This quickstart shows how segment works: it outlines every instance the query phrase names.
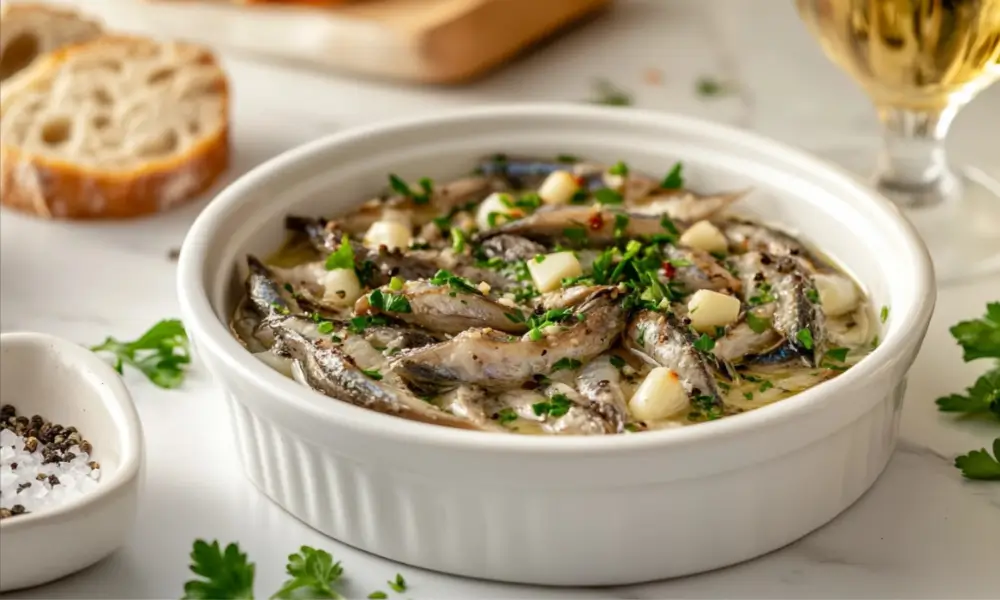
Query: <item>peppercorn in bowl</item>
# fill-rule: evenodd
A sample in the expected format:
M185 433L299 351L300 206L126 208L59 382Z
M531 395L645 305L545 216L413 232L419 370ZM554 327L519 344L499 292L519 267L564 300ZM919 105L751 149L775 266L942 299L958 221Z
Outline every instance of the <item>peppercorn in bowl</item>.
M0 592L39 585L81 570L109 555L125 541L135 519L143 459L142 429L130 396L118 374L87 349L54 336L37 333L5 333L0 336L0 552Z
M803 536L843 510L874 482L892 451L906 374L926 330L934 300L930 263L910 225L881 197L802 153L746 133L686 118L629 110L557 105L519 105L458 112L361 128L319 140L266 163L225 190L194 223L181 253L178 280L184 322L200 357L227 392L246 473L258 488L304 522L344 542L402 562L461 575L552 585L623 584L693 573L752 558ZM824 377L779 395L747 367L746 353L712 351L742 318L748 332L772 339L753 352L761 359L801 362ZM870 309L868 334L850 343L857 351L831 353L832 326L842 314L800 269L821 264ZM770 231L780 251L797 239L805 249L758 261L763 280L742 276L730 259L757 255L732 245L734 234ZM465 177L491 195L475 199L467 217L434 214L445 183ZM740 222L710 214L668 227L657 210L683 207L701 210L714 201L733 204ZM546 157L563 162L535 185L512 157ZM640 384L623 392L643 402L597 402L620 374ZM636 209L630 183L681 191ZM450 245L431 237L439 222L450 227ZM688 268L702 264L717 275L701 282ZM507 190L479 185L498 171ZM682 260L651 260L675 249L690 254ZM691 294L690 284L716 286L714 293ZM300 237L302 254L289 245L288 230ZM735 204L720 193L747 190ZM646 370L632 360L647 358L660 365ZM589 180L588 165L608 165ZM481 157L503 154L484 167Z

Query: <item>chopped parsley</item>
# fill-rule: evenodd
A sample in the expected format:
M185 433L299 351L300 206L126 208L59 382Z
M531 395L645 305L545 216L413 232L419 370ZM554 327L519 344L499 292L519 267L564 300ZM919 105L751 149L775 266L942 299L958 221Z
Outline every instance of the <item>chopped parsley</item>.
M461 253L465 250L467 242L466 239L465 234L461 229L455 228L450 229L452 240L452 248L455 253Z
M325 321L318 322L317 329L320 334L328 334L332 333L334 329L334 325L332 322L323 320Z
M495 419L501 424L506 424L514 421L518 419L518 414L513 410L515 409L508 407L502 409L496 414Z
M747 310L746 319L747 324L753 332L759 334L763 333L772 326L770 318L758 317L752 312Z
M394 276L390 280L389 284L389 288L394 291L398 291L402 290L404 283L402 279Z
M796 338L803 347L808 350L813 350L814 342L812 334L808 327L799 330L796 334Z
M439 286L449 286L454 292L467 293L480 293L479 291L471 281L446 270L439 270L430 281L433 284Z
M555 394L546 402L540 402L532 405L532 411L537 416L543 416L560 417L566 414L573 405L567 396L563 394Z
M608 188L602 188L594 191L594 196L597 202L606 205L619 205L623 203L623 196L618 192Z
M553 366L551 370L554 372L561 370L572 370L580 368L582 365L582 361L566 357L558 360Z
M752 306L757 306L773 302L777 299L772 292L772 285L766 282L762 282L757 288L758 293L751 296L748 300L748 304Z
M624 237L630 220L629 215L622 213L617 213L614 218L614 223L613 234L616 239Z
M526 321L530 329L528 333L529 337L532 341L539 341L543 338L542 330L550 326L556 325L571 318L573 314L570 308L561 308L559 309L551 309L539 315L533 315Z
M431 195L433 191L433 183L431 179L424 177L418 181L419 190L412 189L408 184L395 174L389 174L389 180L390 188L398 194L410 199L416 204L426 204L430 202Z
M774 387L773 383L769 380L764 380L759 387L758 391L762 393Z
M889 307L883 304L880 311L880 322L884 324L887 320L889 315Z
M819 292L814 288L811 287L806 290L805 294L808 300L812 303L816 304L820 302Z
M363 334L367 327L372 326L378 326L385 325L389 322L385 318L378 316L361 316L350 319L348 327L349 331L356 334Z
M711 352L715 345L715 340L706 334L703 333L693 344L696 349L703 352Z
M661 228L667 232L671 236L679 236L679 231L676 226L672 220L668 215L664 215L661 217L660 224Z
M407 585L405 580L401 574L397 573L395 579L387 582L387 583L392 589L398 593L404 593L407 589Z
M383 376L378 369L360 369L363 374L368 377L374 380L382 380Z
M698 79L696 83L696 91L700 97L715 97L730 94L736 92L736 86L731 83L720 81L712 77L705 76Z
M388 293L383 293L379 288L369 293L368 299L371 306L376 309L387 312L408 313L413 312L409 302L405 296Z
M347 235L344 235L338 248L327 256L325 263L326 270L345 269L354 269L355 263L355 256Z
M745 392L743 395L746 400L752 400L754 396L753 392Z
M609 106L629 106L633 104L633 97L627 92L606 79L599 79L593 82L594 95L591 100L592 103L601 104Z
M845 362L846 359L849 352L848 348L839 347L837 348L831 348L825 353L824 358L828 359L835 362L841 363Z
M612 175L622 176L623 177L629 175L629 168L627 164L622 161L618 161L608 169L608 173Z
M622 369L626 365L626 361L618 355L612 355L608 358L612 366L618 369Z
M387 594L384 591L377 590L370 593L367 597L370 600L384 600L388 598Z
M682 172L683 168L682 162L677 161L661 182L660 187L662 189L682 189L684 184Z
M587 232L585 228L581 226L567 227L563 231L563 236L570 240L577 242L585 241L587 238Z

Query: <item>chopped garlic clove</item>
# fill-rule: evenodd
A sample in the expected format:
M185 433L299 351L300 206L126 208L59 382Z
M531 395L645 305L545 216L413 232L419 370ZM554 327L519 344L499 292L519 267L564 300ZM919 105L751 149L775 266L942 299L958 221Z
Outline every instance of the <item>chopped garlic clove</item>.
M820 304L825 315L833 317L841 316L854 310L862 301L858 290L854 283L848 278L839 275L818 273L813 276L813 280L820 298Z
M568 172L559 170L553 172L547 177L538 190L539 197L547 204L564 204L569 203L575 193L579 190L579 186L575 177Z
M688 409L689 405L689 399L677 373L666 367L656 367L649 372L632 397L629 401L629 409L634 418L641 421L656 421L666 419Z
M514 201L510 194L498 192L490 195L480 204L476 216L476 225L481 230L487 230L504 223L515 218L519 218L523 216L523 212L512 204ZM493 219L493 224L490 223L490 214L496 215Z
M354 302L362 295L362 289L354 269L335 269L326 273L322 280L325 290L323 298L323 302L339 306L353 306Z
M698 331L707 332L713 331L717 327L723 327L736 321L740 311L741 303L737 298L711 290L702 289L694 293L688 301L688 317L691 321L691 325Z
M709 222L703 220L695 223L682 234L680 238L680 243L686 246L702 250L708 252L725 252L728 248L728 243L726 238L716 226Z
M582 276L582 268L579 262L572 252L567 251L544 255L540 263L536 258L527 261L528 270L531 275L536 288L541 292L549 292L560 288L562 279Z
M389 220L381 220L373 223L365 235L363 241L366 246L377 249L380 246L385 246L389 249L404 249L409 246L411 239L411 235L410 228L405 224L397 221Z

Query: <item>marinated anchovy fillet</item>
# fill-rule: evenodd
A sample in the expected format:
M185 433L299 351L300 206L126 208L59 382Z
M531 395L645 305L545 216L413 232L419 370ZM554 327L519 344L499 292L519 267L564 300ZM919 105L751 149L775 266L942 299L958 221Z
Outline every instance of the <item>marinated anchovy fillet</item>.
M463 282L457 290L454 284L437 285L426 281L411 281L402 285L398 292L387 286L359 299L355 307L356 314L365 315L379 313L434 331L456 334L473 327L487 327L509 333L523 333L528 329L521 311L516 308L505 306L485 296L476 289Z
M610 347L623 330L625 313L617 288L603 288L593 294L563 321L548 326L533 339L529 333L519 338L490 329L478 329L465 331L449 341L402 354L393 360L393 370L420 389L439 389L453 387L461 383L475 384L492 389L516 386L530 380L536 375L547 375L561 361L588 361Z
M626 334L626 342L629 347L647 357L659 365L669 368L677 373L690 398L708 397L711 403L718 406L722 406L722 396L713 372L718 370L713 356L694 347L696 339L688 327L671 314L662 314L647 310L637 314L629 324Z
M452 181L387 174L387 184L351 213L325 217L287 215L288 241L268 259L248 256L244 298L236 302L229 329L261 363L332 398L406 419L502 434L545 435L614 435L665 429L730 416L782 400L850 369L877 343L880 325L862 288L815 249L788 232L727 213L748 191L705 194L687 187L682 164L667 165L663 173L645 173L621 161L605 164L574 156L544 157L498 155L481 159L471 175Z

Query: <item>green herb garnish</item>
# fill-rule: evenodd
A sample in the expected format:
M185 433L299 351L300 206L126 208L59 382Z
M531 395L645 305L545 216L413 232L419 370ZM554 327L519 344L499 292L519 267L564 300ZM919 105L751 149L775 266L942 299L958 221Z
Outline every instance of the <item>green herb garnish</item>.
M581 226L576 226L574 227L570 227L563 229L563 236L573 241L578 242L583 241L587 239L587 232L585 228Z
M963 321L953 326L949 331L963 348L963 360L968 361L984 358L991 358L1000 359L1000 302L987 303L987 312L983 318L974 320Z
M771 320L768 318L758 317L752 311L747 311L746 316L746 322L753 332L760 334L771 328Z
M329 321L322 321L317 324L317 331L321 334L329 334L333 332L334 328L334 324Z
M796 338L801 345L806 349L809 350L813 349L814 342L812 334L809 328L801 328L796 334Z
M272 597L273 599L314 598L340 599L344 598L332 586L344 573L339 561L334 562L332 555L325 551L316 549L306 546L302 546L299 553L289 555L285 573L290 577Z
M398 593L404 593L407 589L407 585L405 580L402 575L397 573L395 579L387 582L387 583L392 589Z
M665 176L660 185L661 189L682 189L684 182L682 173L683 167L682 163L678 161L673 166L666 176Z
M889 306L882 305L880 312L880 322L884 324L887 320L889 315Z
M355 258L353 250L346 235L342 239L340 244L336 250L327 256L325 263L326 270L345 269L354 269L355 263Z
M819 292L814 288L808 288L805 293L808 300L812 303L816 304L820 302Z
M403 180L394 174L389 174L389 182L392 190L401 195L412 200L416 204L426 204L430 202L431 195L433 191L433 181L425 177L420 179L418 183L420 190L414 190Z
M370 304L373 308L387 312L406 313L412 312L412 308L408 300L405 296L388 293L383 293L379 288L369 293L368 298Z
M762 393L774 387L773 383L769 380L764 380L759 387L758 391Z
M1000 436L993 441L993 456L991 456L985 448L971 451L967 454L955 458L955 466L961 470L964 477L975 480L1000 480Z
M511 407L507 407L502 409L498 412L496 416L496 420L501 424L506 424L514 421L518 419L517 413Z
M571 407L572 403L566 395L562 394L555 394L546 402L536 403L532 405L532 410L536 416L546 416L559 417L565 415Z
M384 600L388 598L387 594L385 592L376 590L370 593L367 597L370 600Z
M696 83L696 90L698 94L703 97L715 97L730 94L736 92L736 87L731 83L723 82L711 77L700 77Z
M622 176L623 177L629 175L629 168L627 164L622 161L618 161L608 169L608 173L612 175Z
M199 577L184 584L183 600L252 599L255 565L247 560L247 554L240 552L238 544L230 543L223 552L218 541L214 541L210 544L202 540L195 540L190 557L191 561L190 570Z
M835 362L841 363L845 362L846 359L849 352L849 348L831 348L824 353L824 358L828 359Z
M135 341L123 342L109 336L100 344L89 347L92 352L106 352L112 354L115 359L113 365L117 372L123 374L123 364L128 364L144 373L151 382L159 387L170 389L178 387L183 381L186 367L191 363L188 338L180 320L170 319L158 322Z
M374 380L378 381L383 379L383 375L381 373L378 369L360 369L363 374L368 377Z
M614 223L613 234L615 238L620 238L624 237L630 220L629 216L623 213L619 213L614 215Z
M715 345L715 340L706 334L703 333L693 344L696 349L703 352L711 352Z
M432 284L439 286L449 286L454 292L469 293L480 293L478 289L471 281L446 270L438 270L434 277L430 280Z
M462 253L465 249L467 244L465 234L461 229L455 228L450 229L452 240L452 248L455 253Z
M633 104L633 99L629 93L605 79L598 79L593 84L594 95L591 101L593 103L611 106L629 106Z
M623 196L618 192L608 188L602 188L594 191L594 196L597 202L606 205L618 205L623 203Z
M963 321L950 328L950 332L962 348L964 362L985 359L995 359L993 368L984 373L966 390L965 395L955 394L937 399L936 403L940 411L964 413L971 415L990 415L1000 419L1000 302L987 303L986 315L979 319Z
M746 400L752 400L754 396L753 392L745 392L743 395Z
M660 224L662 229L668 232L669 235L674 236L679 236L679 231L674 223L670 217L666 215L661 216Z
M626 365L626 361L617 355L612 355L609 357L609 361L614 368L621 369Z
M560 358L553 366L551 370L553 372L561 370L572 370L580 368L582 366L582 362L578 360L570 358Z
M403 289L404 282L401 278L393 276L390 280L389 284L389 288L394 291L399 291Z

